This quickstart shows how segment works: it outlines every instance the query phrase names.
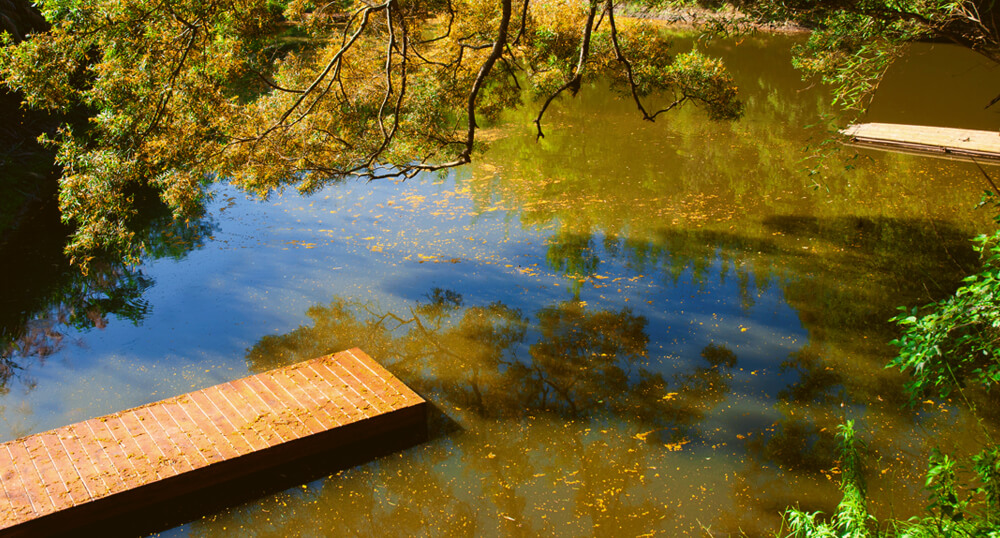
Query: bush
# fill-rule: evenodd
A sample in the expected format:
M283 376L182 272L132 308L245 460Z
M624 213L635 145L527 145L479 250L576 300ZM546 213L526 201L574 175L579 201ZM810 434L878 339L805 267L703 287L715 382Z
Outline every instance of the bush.
M957 391L975 414L975 408L963 389L970 386L989 391L1000 381L1000 229L974 239L983 264L981 271L964 279L964 284L951 296L923 307L910 309L892 319L904 332L893 343L900 351L887 366L908 373L911 379L905 387L913 403L932 393L944 398ZM836 513L825 522L820 512L808 513L795 508L786 509L784 520L789 533L778 532L790 538L897 536L910 538L948 536L989 537L1000 538L1000 446L993 442L968 461L960 462L937 450L932 452L924 485L930 501L923 516L904 521L890 521L881 526L868 512L861 464L863 444L856 439L852 420L840 427L842 476L840 488L844 495ZM969 484L959 482L960 471L971 466L977 483ZM993 200L994 208L1000 208L1000 204Z

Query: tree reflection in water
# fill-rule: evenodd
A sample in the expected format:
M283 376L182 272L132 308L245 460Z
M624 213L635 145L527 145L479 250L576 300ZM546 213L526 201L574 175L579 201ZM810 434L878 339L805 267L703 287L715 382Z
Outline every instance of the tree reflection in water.
M648 368L647 320L626 308L616 311L593 309L577 301L561 302L541 309L531 318L499 301L483 306L465 306L461 294L435 287L425 300L409 308L405 315L375 311L366 304L339 299L326 306L313 306L307 313L314 323L280 336L264 336L246 356L252 371L262 371L356 345L375 355L418 392L442 397L447 404L489 419L521 418L534 412L570 420L615 416L640 421L645 427L663 430L666 438L681 439L687 432L682 426L697 420L728 391L729 372L737 363L736 355L724 345L710 344L700 354L705 363L670 378Z
M719 534L771 535L779 511L799 500L803 509L831 511L838 497L832 450L834 427L845 418L856 418L878 466L868 479L876 510L904 518L926 502L919 479L934 444L972 445L969 417L938 401L915 412L902 408L899 373L884 370L896 305L920 304L950 291L976 262L967 240L988 217L966 212L978 198L982 173L942 163L882 155L851 172L832 166L815 185L799 173L807 136L825 136L824 126L801 130L828 111L828 96L809 91L774 48L748 40L734 49L748 89L748 117L738 124L715 125L683 112L653 129L595 90L560 104L544 140L536 141L529 117L502 126L484 160L437 185L330 193L330 203L289 197L268 213L271 230L256 220L237 225L260 246L243 256L220 255L221 267L266 262L231 283L253 298L231 306L239 331L215 325L198 329L235 347L301 313L300 301L326 300L332 288L345 297L311 309L309 323L283 336L263 338L248 355L255 371L359 345L435 403L449 420L426 445L195 524L200 534L460 534L691 534L703 523ZM71 334L59 320L77 316L91 329L119 314L139 323L148 313L127 274L111 271L101 286L73 285L66 301L47 294L69 280L57 270L27 297L4 296L18 319L0 321L14 340L30 320L57 320L38 329L49 338L25 348L48 350ZM46 272L47 263L19 266L11 287ZM321 248L274 255L292 240ZM58 399L61 384L35 391ZM449 282L419 299L431 282ZM188 318L163 327L186 329ZM96 300L123 298L96 309Z
M741 235L731 232L661 229L651 242L587 234L557 233L545 249L548 269L577 285L569 300L535 304L529 313L502 302L471 304L457 291L433 288L421 301L386 310L365 302L342 299L308 309L310 322L285 335L263 337L246 355L251 370L259 371L356 345L364 348L461 426L459 432L442 426L429 444L347 472L302 492L282 494L263 502L264 510L237 508L198 524L205 534L231 524L253 530L267 521L285 531L316 521L336 522L363 534L596 533L692 532L704 521L717 532L769 535L783 507L799 502L807 510L832 510L837 501L834 428L847 417L859 417L871 439L869 456L883 471L869 478L876 509L900 512L919 508L923 495L917 482L935 440L925 432L970 431L968 415L923 415L906 410L898 373L883 370L892 330L884 321L899 302L918 302L931 291L911 274L932 274L943 287L956 280L969 260L964 234L939 222L898 219L773 219L763 222L765 233ZM671 341L647 315L658 307L630 309L580 301L595 296L590 287L609 287L623 266L670 287L710 288L716 279L735 283L738 310L750 312L764 292L779 287L782 299L794 306L810 339L784 356L744 357L748 371L764 363L768 379L754 386L729 341L709 342L691 356L678 357L650 346ZM915 242L933 245L920 257L905 256ZM309 496L277 510L292 494ZM808 251L801 249L803 238L813 238ZM895 241L876 240L889 233Z
M155 283L141 268L111 257L91 260L87 273L72 265L62 252L66 230L52 222L40 225L52 227L6 243L0 255L20 262L0 266L0 279L7 285L0 310L0 394L8 391L13 380L29 363L42 362L60 350L68 341L67 333L106 328L110 316L138 325L148 314L150 306L143 294ZM181 259L194 249L201 248L216 224L208 217L189 222L175 222L165 210L154 206L138 228L148 259ZM28 390L34 386L31 378L23 378L22 383ZM44 215L37 220L51 222L56 215Z
M639 535L662 527L678 515L666 498L729 495L725 490L707 492L698 473L701 457L683 451L702 443L699 422L728 396L738 355L724 345L712 343L703 349L699 363L668 378L649 366L647 320L626 308L615 311L589 307L575 300L542 307L531 316L500 302L479 306L465 304L461 294L437 288L403 313L379 311L367 304L340 299L308 310L312 322L284 335L263 337L246 355L252 371L262 371L343 348L360 346L463 426L460 432L437 431L437 438L400 458L393 456L370 465L369 471L349 471L304 494L316 497L296 504L303 509L260 512L235 510L218 518L239 517L244 528L259 528L263 516L285 529L307 524L320 512L341 529L381 535L404 535L416 531L463 535L497 531L517 535L566 533L569 528L583 533Z

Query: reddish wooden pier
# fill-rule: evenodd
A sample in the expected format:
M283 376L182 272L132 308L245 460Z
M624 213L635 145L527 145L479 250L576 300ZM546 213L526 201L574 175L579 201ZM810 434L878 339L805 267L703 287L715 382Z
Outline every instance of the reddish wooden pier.
M292 460L394 432L426 432L426 402L358 348L352 349L38 434L0 444L0 534L34 534L68 529L174 498Z
M877 123L866 123L864 124L853 124L840 131L852 144L902 152L924 154L968 160L983 160L987 162L1000 160L1000 133L993 131L974 130L915 125Z

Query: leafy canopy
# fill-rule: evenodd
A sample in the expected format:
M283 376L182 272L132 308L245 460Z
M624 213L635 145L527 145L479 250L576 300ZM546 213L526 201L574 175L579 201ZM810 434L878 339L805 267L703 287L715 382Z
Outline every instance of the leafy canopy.
M173 0L151 3L140 0L49 0L42 5L52 30L0 49L0 76L5 84L23 93L29 106L52 110L83 109L89 119L84 124L66 125L53 138L64 173L59 194L63 218L77 227L68 250L84 262L95 251L110 250L137 257L145 247L134 229L138 200L153 193L174 210L176 219L188 219L200 213L209 182L223 178L261 196L291 185L305 193L346 177L376 178L411 175L469 163L477 146L476 130L527 95L546 99L535 122L542 137L544 109L562 92L576 93L583 82L609 78L649 121L664 111L649 110L643 99L655 91L674 95L669 109L690 101L702 106L715 118L737 117L741 109L734 84L719 62L694 51L674 56L660 30L646 23L618 20L611 0L524 0L397 0L319 4L304 0Z

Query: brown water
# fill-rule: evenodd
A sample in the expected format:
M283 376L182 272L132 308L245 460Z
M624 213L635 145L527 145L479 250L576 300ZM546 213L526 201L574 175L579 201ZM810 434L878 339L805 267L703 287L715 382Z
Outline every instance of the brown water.
M437 407L428 443L175 528L164 535L368 535L586 535L771 534L780 524L780 512L789 505L831 512L839 500L835 454L837 424L853 418L869 445L869 488L878 516L908 517L926 503L921 488L927 453L936 446L969 453L981 442L973 417L948 402L929 401L909 410L899 374L885 369L895 328L887 322L899 305L922 304L951 291L976 265L967 239L989 226L990 214L973 209L986 183L972 164L846 149L826 140L835 126L828 94L790 69L787 37L701 45L728 58L747 102L747 117L735 123L712 122L692 107L649 125L600 85L584 89L576 100L560 100L547 116L546 139L534 141L531 110L513 113L489 133L495 143L475 165L448 176L415 178L409 182L335 185L308 199L291 194L260 204L224 187L194 238L174 229L163 233L167 256L150 261L136 274L117 275L108 292L93 284L65 286L76 299L37 301L45 306L11 317L4 334L34 335L50 347L22 346L8 358L19 366L0 397L0 439L41 430L348 347L359 345ZM995 129L997 114L983 109L1000 77L970 56L948 47L925 45L888 77L866 119Z

